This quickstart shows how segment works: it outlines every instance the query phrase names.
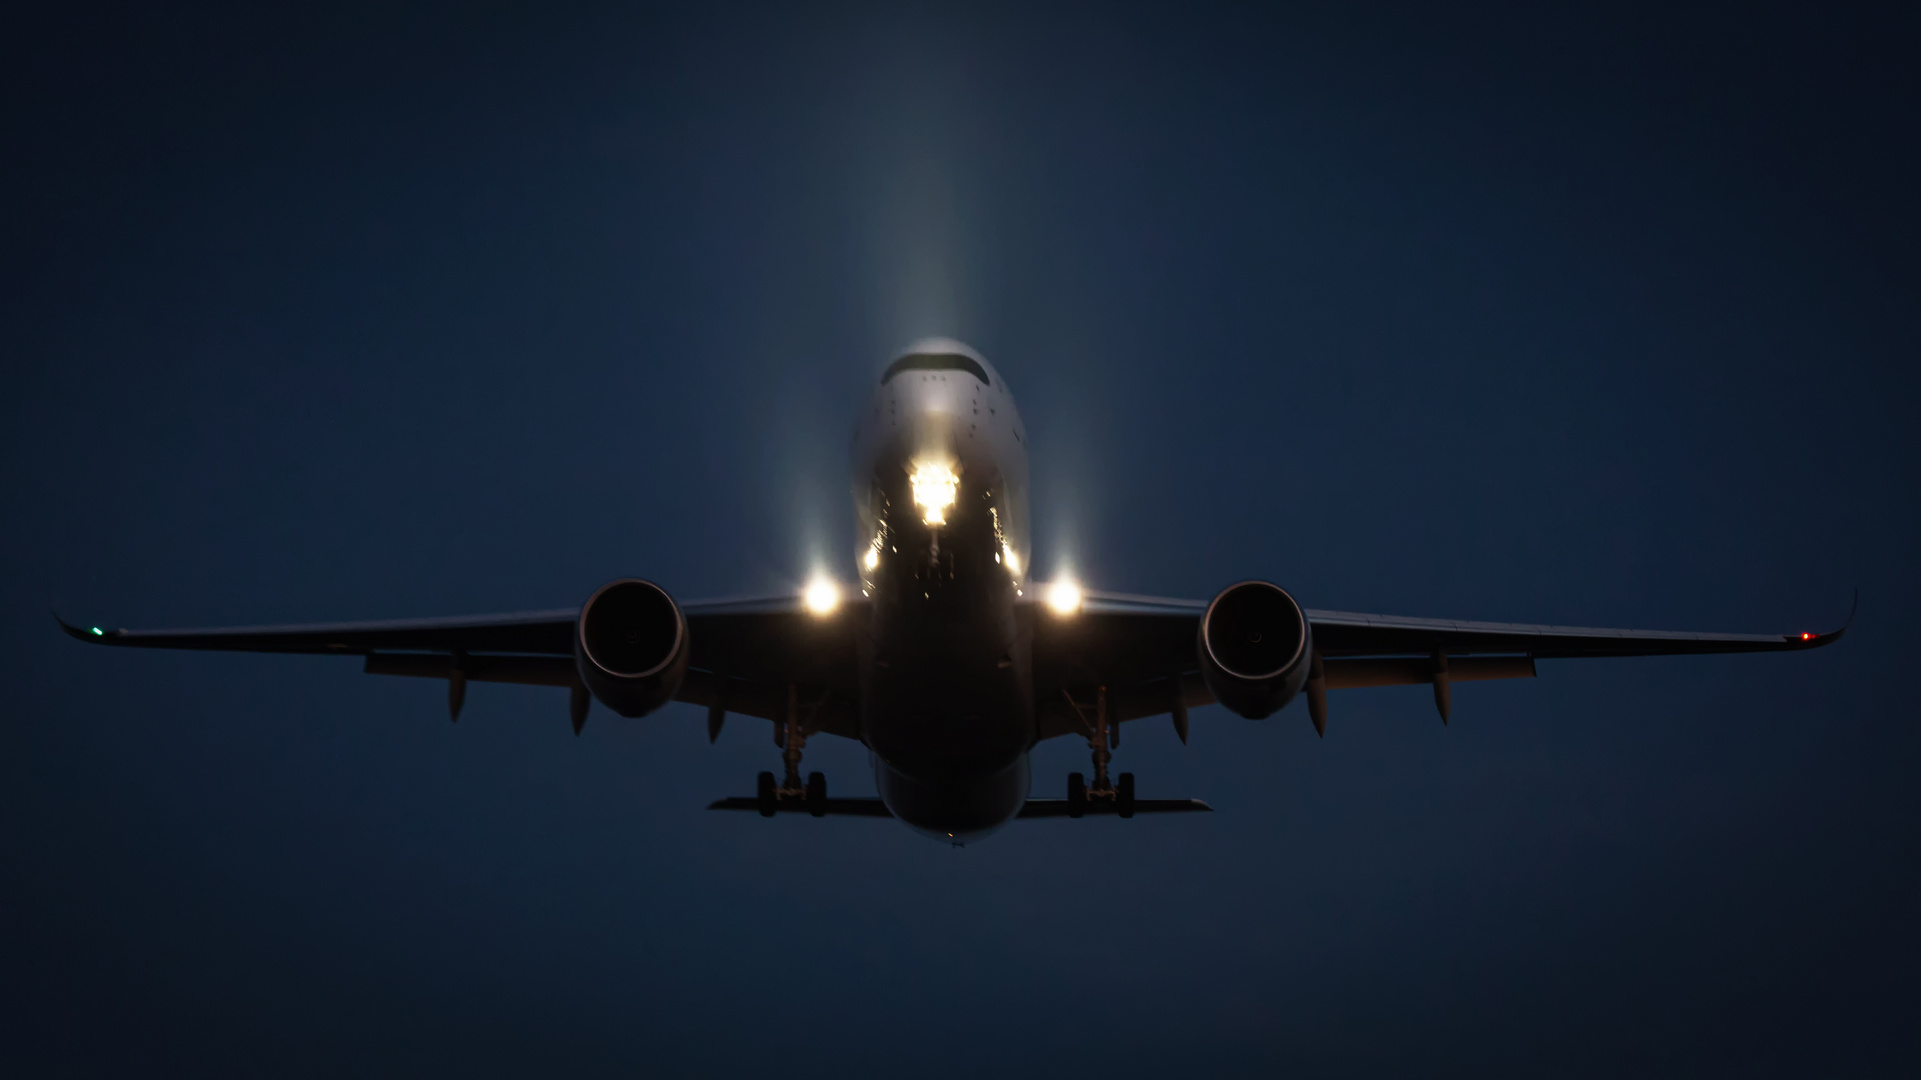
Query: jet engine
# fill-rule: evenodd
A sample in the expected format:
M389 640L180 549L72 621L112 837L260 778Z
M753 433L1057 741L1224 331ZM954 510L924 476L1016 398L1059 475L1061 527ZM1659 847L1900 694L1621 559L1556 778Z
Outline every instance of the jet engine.
M668 593L649 581L623 578L603 586L585 602L577 619L575 637L576 664L582 681L598 700L617 713L630 718L646 715L673 699L687 671L690 653L687 621Z
M1205 682L1217 701L1236 714L1251 719L1262 719L1283 707L1300 691L1310 671L1312 652L1311 629L1303 610L1285 590L1264 581L1245 581L1226 588L1209 605L1200 622L1197 648Z

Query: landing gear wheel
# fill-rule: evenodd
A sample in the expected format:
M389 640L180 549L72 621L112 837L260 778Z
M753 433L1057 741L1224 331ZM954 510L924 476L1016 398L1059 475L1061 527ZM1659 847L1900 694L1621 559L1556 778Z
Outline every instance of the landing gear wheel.
M1116 806L1119 817L1130 818L1134 815L1135 805L1135 777L1130 771L1119 774L1116 790Z
M826 815L827 787L824 774L817 771L810 774L806 786L806 805L810 815L818 818Z
M1069 774L1067 786L1067 809L1069 818L1083 818L1087 804L1087 794L1084 776L1078 772Z
M759 814L764 817L774 817L777 806L777 791L773 772L764 771L759 773L757 781L757 801Z

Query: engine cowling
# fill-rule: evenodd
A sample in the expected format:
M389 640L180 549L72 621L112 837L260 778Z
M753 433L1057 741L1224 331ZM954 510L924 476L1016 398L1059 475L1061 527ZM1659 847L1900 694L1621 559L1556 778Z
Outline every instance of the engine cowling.
M1261 719L1284 707L1301 689L1310 671L1312 651L1311 627L1302 609L1287 592L1265 581L1245 581L1226 588L1210 603L1200 622L1197 646L1204 679L1217 701L1234 713L1250 719Z
M623 717L645 716L673 699L687 671L690 652L687 622L677 605L663 589L643 579L621 579L601 587L584 604L576 622L575 645L577 668L583 682L598 700Z

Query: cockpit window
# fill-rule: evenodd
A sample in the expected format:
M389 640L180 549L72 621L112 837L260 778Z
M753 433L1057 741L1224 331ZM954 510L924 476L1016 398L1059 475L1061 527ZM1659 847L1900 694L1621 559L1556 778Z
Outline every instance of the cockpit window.
M971 358L961 354L949 353L916 353L900 358L887 368L881 379L883 385L899 374L906 371L964 371L971 374L984 385L991 385L989 378L980 364Z

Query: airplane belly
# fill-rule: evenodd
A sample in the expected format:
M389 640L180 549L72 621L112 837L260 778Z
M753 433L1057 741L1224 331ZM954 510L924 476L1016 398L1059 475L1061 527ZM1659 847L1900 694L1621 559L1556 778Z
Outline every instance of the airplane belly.
M904 774L878 759L875 765L876 783L883 802L897 819L926 835L958 844L983 837L1014 818L1026 803L1031 784L1031 772L1027 755L1023 752L1005 766L991 774L959 780L928 779Z
M1010 664L963 665L934 661L896 662L872 669L862 708L864 735L871 750L896 770L912 776L955 779L996 774L1027 751L1034 737L1033 713L1023 685L1022 672Z

